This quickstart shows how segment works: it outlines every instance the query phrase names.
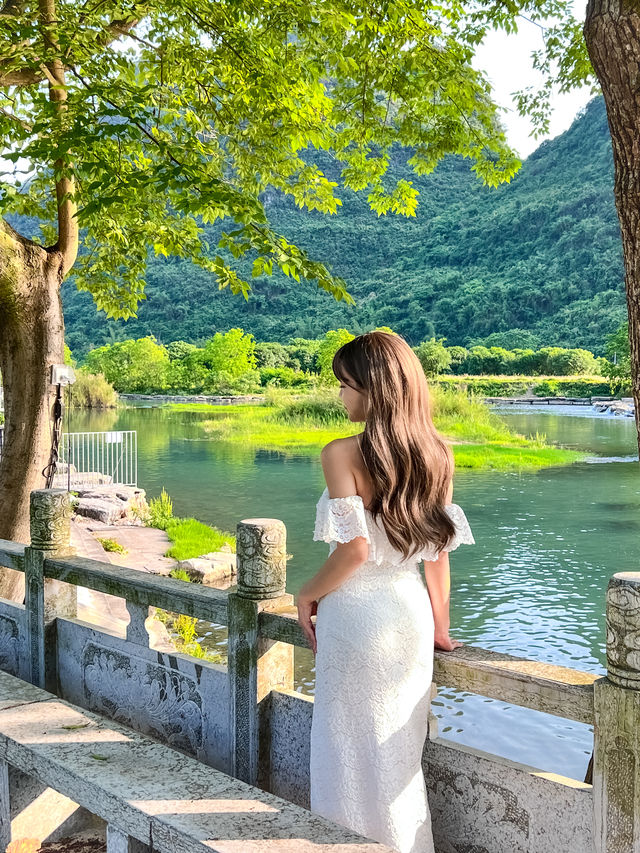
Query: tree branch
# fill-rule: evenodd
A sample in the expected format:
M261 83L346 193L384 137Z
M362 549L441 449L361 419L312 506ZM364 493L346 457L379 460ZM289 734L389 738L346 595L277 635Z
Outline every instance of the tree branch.
M21 125L22 128L28 132L32 132L32 126L26 121L8 111L3 108L0 108L0 113L9 119Z
M7 72L5 74L1 74L2 64L0 61L0 88L11 87L17 87L30 86L41 82L46 78L44 74L31 69L24 69Z
M61 274L63 279L74 264L77 257L79 241L79 231L76 215L77 207L73 199L75 188L74 179L67 174L71 164L63 158L59 158L54 165L58 220L58 239L53 249L62 254L62 265ZM49 81L49 100L54 104L59 121L62 127L67 111L67 92L64 65L59 57L60 49L55 37L56 14L55 9L55 0L39 0L40 19L44 42L54 53L55 58L48 62L43 69Z
M40 71L30 68L7 71L3 74L1 70L9 65L8 60L0 60L0 88L29 86L37 84L47 79L52 83L52 78L42 65ZM130 18L116 19L107 24L102 35L97 38L96 47L105 47L122 36L131 36L151 47L156 47L134 35L131 31L142 19L138 17ZM26 0L7 0L0 11L0 16L16 16L22 12L27 4ZM72 46L70 45L64 57L65 63L72 60ZM49 4L41 1L39 5L41 10ZM51 1L51 9L55 9L54 3ZM67 66L65 64L60 67L65 70ZM51 23L55 23L52 18Z
M99 37L97 41L100 46L107 46L113 41L123 36L129 35L131 30L140 23L141 18L126 18L112 21L105 27L105 32Z
M7 16L16 17L24 12L27 6L27 0L6 0L6 1L0 10L0 16Z

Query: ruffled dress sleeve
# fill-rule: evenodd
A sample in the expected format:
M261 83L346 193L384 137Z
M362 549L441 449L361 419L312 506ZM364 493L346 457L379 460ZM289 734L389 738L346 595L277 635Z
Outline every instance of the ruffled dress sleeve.
M326 488L317 504L316 519L313 540L331 543L344 543L362 535L370 545L371 539L367 525L366 515L362 498L356 495L340 498L329 498Z
M455 550L462 544L475 544L475 540L465 514L461 507L456 504L449 504L445 506L445 510L453 522L455 528L455 532L454 536L447 546L439 551L435 546L431 544L421 551L418 556L420 560L424 560L433 561L437 560L441 551L449 552Z

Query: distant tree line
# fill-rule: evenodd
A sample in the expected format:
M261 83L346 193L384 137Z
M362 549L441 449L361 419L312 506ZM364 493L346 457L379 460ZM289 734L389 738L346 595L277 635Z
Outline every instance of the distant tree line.
M347 328L357 334L382 324L389 325L413 345L433 337L445 336L449 344L536 348L552 343L568 347L582 347L604 356L603 340L625 320L622 251L612 189L613 171L607 116L602 98L595 98L565 134L545 142L530 156L510 184L491 190L479 188L464 158L448 157L429 175L415 175L407 164L410 151L393 149L389 175L411 181L421 194L417 217L407 220L389 216L372 219L367 204L348 189L342 193L343 206L330 218L299 207L283 194L270 190L263 200L275 225L347 281L357 305L331 300L324 291L292 281L279 271L257 278L249 301L237 300L227 289L219 291L210 273L185 258L150 255L147 268L147 299L129 321L97 320L91 294L77 291L70 281L63 289L67 341L77 357L104 343L154 334L162 344L179 338L201 345L214 329L249 328L258 340L288 343L294 337L317 339L329 329ZM340 181L340 166L328 155L313 151L310 159L331 181ZM225 225L203 224L205 242L215 247Z
M497 346L474 346L467 348L460 346L446 347L443 339L431 338L415 348L427 376L433 376L443 373L458 375L466 374L475 375L525 375L529 376L550 375L558 376L581 375L602 375L604 359L595 357L590 351L581 348L543 347L539 349L521 348L510 350Z
M121 393L196 394L230 394L259 392L266 387L273 386L300 390L334 382L331 366L335 351L355 336L346 329L330 330L320 339L293 338L286 344L275 342L256 342L253 335L238 327L225 332L217 332L200 347L180 340L162 346L151 336L107 344L88 353L83 366L90 373L101 374ZM623 388L628 357L624 355L624 326L607 343L608 358L596 358L589 350L554 347L508 350L498 346L447 347L443 339L430 338L414 348L427 377L435 377L446 374L456 376L607 376Z

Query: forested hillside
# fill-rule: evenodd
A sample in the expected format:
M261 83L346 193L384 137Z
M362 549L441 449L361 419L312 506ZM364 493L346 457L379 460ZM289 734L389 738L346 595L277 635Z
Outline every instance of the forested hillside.
M613 169L604 102L598 97L562 136L542 144L527 160L512 183L494 190L483 186L460 158L447 158L431 176L416 177L406 165L406 152L398 151L393 166L394 174L409 177L420 191L418 214L413 221L391 215L379 218L368 209L366 198L343 192L343 206L334 217L297 209L289 200L274 193L264 199L274 226L345 279L357 304L351 308L307 284L299 284L280 275L256 279L250 302L217 289L209 275L189 262L173 258L150 258L146 302L141 303L138 319L115 323L96 313L90 295L76 292L70 281L64 289L68 344L79 354L106 341L154 334L162 344L179 339L198 343L219 330L240 326L260 340L284 341L294 336L318 337L330 328L346 327L356 334L379 325L389 326L415 344L431 336L445 337L449 345L476 343L492 335L489 342L509 347L551 344L587 348L602 354L605 338L625 319L621 246L613 198ZM214 248L222 228L209 228L208 240ZM331 160L315 159L329 176L335 168Z

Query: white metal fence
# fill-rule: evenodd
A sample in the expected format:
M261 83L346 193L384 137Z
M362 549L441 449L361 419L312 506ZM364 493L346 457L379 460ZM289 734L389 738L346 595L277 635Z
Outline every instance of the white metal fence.
M57 488L95 486L112 484L137 486L137 431L108 431L99 432L62 433L61 443L53 486ZM3 451L4 428L0 425L0 459Z
M137 431L108 431L99 432L63 433L54 485L64 487L68 482L71 487L113 484L137 486Z

